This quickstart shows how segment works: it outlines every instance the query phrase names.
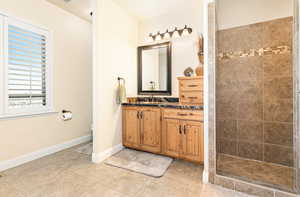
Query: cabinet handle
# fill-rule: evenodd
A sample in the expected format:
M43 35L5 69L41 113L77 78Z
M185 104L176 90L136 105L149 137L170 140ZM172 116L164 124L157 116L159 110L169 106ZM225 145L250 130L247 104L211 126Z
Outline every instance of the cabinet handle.
M197 99L199 97L187 97L190 99Z
M182 125L179 125L179 134L182 134Z
M137 115L137 119L140 119L140 112L138 110Z
M182 116L187 116L189 114L181 113L177 113L177 115Z
M186 135L186 125L184 125L184 135Z
M188 87L198 87L198 85L188 85Z

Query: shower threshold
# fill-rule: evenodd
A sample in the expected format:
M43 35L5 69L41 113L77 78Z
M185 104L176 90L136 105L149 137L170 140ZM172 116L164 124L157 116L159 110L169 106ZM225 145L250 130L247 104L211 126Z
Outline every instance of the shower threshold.
M217 167L217 174L238 179L257 184L278 189L290 192L293 192L294 172L294 168L275 164L255 160L251 160L229 155L223 154L218 154Z

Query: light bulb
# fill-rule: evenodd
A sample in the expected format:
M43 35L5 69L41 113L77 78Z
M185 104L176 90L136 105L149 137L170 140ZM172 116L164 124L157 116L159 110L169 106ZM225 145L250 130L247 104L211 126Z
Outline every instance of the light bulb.
M183 36L188 36L189 34L189 32L186 24L185 27L182 33Z
M170 39L170 36L171 38L169 31L168 33L168 29L164 35L164 39Z
M158 32L158 34L156 36L155 40L158 41L162 40L161 34Z
M153 42L154 40L152 34L149 34L148 39L147 37L147 42Z
M179 33L176 27L175 30L172 36L172 37L176 38L180 37Z

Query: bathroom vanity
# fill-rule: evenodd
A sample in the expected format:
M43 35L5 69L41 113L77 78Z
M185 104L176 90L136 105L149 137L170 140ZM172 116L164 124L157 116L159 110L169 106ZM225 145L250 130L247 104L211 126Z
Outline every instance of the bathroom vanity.
M123 145L126 147L135 149L187 160L199 163L203 162L204 147L203 136L203 120L202 77L193 77L185 78L178 78L179 82L180 95L179 100L166 102L167 101L147 101L139 100L139 101L123 103Z
M128 102L122 104L123 110L123 145L126 147L149 152L187 160L199 163L203 163L204 146L203 137L203 77L177 77L179 94L176 98L170 97L172 94L172 81L174 81L172 74L172 47L170 42L157 44L146 46L142 46L138 48L138 95L142 95L145 97L136 97L128 100ZM165 95L169 97L153 97L158 96Z
M181 109L181 107L188 108L193 106L174 105L172 108L171 104L167 104L168 107L158 104L154 107L155 104L145 104L139 103L135 104L131 103L125 103L123 106L123 145L127 147L150 152L188 160L196 162L203 162L203 110L195 109Z

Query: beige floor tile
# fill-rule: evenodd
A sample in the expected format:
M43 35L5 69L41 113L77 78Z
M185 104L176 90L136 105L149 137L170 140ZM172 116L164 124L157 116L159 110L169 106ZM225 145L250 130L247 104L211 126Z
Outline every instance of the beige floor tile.
M188 187L181 186L180 184L169 180L169 182L166 181L162 182L153 182L145 186L140 192L135 195L135 197L183 197L187 196L188 191L189 193Z
M160 178L155 178L103 164L93 164L90 160L89 156L75 152L76 147L43 158L3 172L4 177L0 178L0 197L236 197L240 194L211 185L204 185L201 180L202 176L203 166L179 160L175 160L169 168L164 176Z
M188 185L193 186L197 187L197 186L202 184L202 178L203 166L201 165L196 164L184 161L179 160L175 160L169 168L164 177L167 177L175 180L182 183L183 184L190 184Z
M152 182L153 179L150 177L132 172L128 172L121 174L114 177L112 182L108 187L117 191L131 196L135 195L139 192L145 187Z
M119 192L111 189L107 187L102 185L103 184L97 184L90 188L89 187L89 191L86 191L85 194L82 195L82 197L130 197L125 194Z
M250 197L249 195L243 194L226 189L223 188L218 186L209 184L204 184L200 192L199 196L208 197Z
M13 186L3 181L0 181L0 197L26 197L22 192Z

